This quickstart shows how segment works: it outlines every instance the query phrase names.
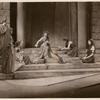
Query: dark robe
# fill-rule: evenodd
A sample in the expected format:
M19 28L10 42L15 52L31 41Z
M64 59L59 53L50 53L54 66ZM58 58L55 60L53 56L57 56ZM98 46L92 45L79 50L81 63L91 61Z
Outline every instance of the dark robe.
M72 43L70 46L70 49L67 54L69 55L67 56L73 57L77 57L78 55L78 50L75 44Z
M88 48L86 53L87 53L86 57L90 56L93 52L93 55L91 57L84 59L82 59L82 62L85 63L94 63L95 61L95 57L94 56L95 52L95 48L96 47L92 46Z

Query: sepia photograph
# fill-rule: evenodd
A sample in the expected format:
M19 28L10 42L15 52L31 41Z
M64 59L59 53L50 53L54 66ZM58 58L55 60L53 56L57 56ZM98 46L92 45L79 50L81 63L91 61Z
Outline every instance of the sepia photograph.
M100 2L55 2L0 2L0 98L100 98L100 39Z

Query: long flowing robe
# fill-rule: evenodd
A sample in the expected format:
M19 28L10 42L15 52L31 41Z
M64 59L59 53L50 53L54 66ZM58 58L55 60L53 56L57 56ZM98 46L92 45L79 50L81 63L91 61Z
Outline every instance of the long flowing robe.
M13 72L14 62L14 51L12 43L11 31L9 27L6 25L0 24L0 54L1 58L2 72L8 74Z
M53 52L50 45L48 36L46 39L46 37L42 37L37 43L37 44L41 43L41 47L40 45L41 50L40 57L38 58L42 59L46 59L46 60L50 58L55 59L58 61L56 62L63 63L63 61L61 57L56 53Z

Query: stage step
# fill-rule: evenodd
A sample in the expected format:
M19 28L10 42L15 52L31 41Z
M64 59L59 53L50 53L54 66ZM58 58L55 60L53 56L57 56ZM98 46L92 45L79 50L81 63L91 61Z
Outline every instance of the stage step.
M22 71L35 70L49 70L54 69L54 70L58 69L56 70L67 69L72 69L70 68L77 69L81 69L86 68L84 69L91 68L100 68L100 64L95 63L93 64L88 64L78 63L74 64L70 63L63 64L53 63L51 64L35 64L25 65L21 66L18 70L17 68L17 71Z
M24 71L16 71L14 74L14 78L17 79L26 79L31 78L29 79L34 78L38 78L53 77L59 76L74 75L80 75L88 73L100 73L100 68L83 68L81 69L66 69L56 70L58 69L54 70L55 69L51 70L38 70Z
M6 80L13 79L13 74L8 74L0 73L0 80Z

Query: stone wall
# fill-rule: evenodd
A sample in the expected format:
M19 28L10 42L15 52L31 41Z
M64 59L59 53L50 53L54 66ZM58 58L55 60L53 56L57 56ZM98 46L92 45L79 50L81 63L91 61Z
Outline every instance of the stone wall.
M69 28L70 24L70 20L69 16L70 18L69 13L69 9L70 11L69 7L70 7L69 3L67 3L63 2L65 3L61 2L63 3L59 2L61 3L57 2L55 8L55 33L54 31L55 35L55 46L64 46L64 42L62 41L64 37L65 38L70 38L71 40L70 36L71 32L70 31L70 26Z
M9 26L10 24L10 3L2 2L0 2L0 21L2 17L2 16L6 16L7 18L7 22Z
M82 3L84 2L80 2L76 5L78 5L77 9L78 7L78 13L77 11L78 15L78 47L81 51L81 49L86 49L87 35L88 34L87 31L87 3L86 2Z
M95 60L100 62L100 2L93 2L92 4L92 8L91 15L92 13L91 20L91 31L92 35L91 33L93 40L94 38L95 45L97 49L96 50L96 56L95 54L96 58L97 59Z
M54 43L54 5L56 4L52 3L48 2L49 3L38 2L40 3L35 2L37 3L33 2L35 3L24 3L23 6L23 10L24 12L22 18L24 18L24 26L25 42L25 47L28 47L29 48L35 45L36 41L42 36L42 32L46 32L45 31L49 32L50 42L52 45L53 47ZM21 21L20 19L19 24Z
M77 34L78 36L77 31L77 13L76 4L75 2L71 3L66 2L68 3L62 2L63 3L59 2L57 4L56 2L55 11L55 46L62 46L62 47L64 46L64 42L61 40L64 38L68 38L70 40L74 41L74 42L77 46L77 37L78 39Z
M92 3L92 14L91 18L92 16L92 20L91 23L92 21L91 27L92 25L92 38L93 38L97 49L100 49L100 3L99 3L95 2L97 3Z
M64 46L63 38L70 38L68 39L72 40L77 44L77 24L76 7L76 3L68 3L62 2L53 3L48 2L50 3L24 3L23 6L23 16L22 17L24 20L24 33L23 31L25 38L25 47L32 47L41 36L43 31L47 31L49 32L50 42L52 47ZM21 26L21 21L23 20L20 20L19 23ZM20 33L17 29L18 34ZM19 8L19 13L21 11ZM21 15L22 15L22 14L18 13ZM17 21L18 23L18 18ZM20 8L22 7L18 7Z

